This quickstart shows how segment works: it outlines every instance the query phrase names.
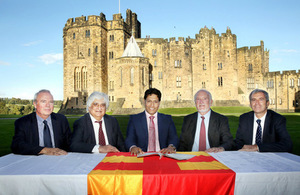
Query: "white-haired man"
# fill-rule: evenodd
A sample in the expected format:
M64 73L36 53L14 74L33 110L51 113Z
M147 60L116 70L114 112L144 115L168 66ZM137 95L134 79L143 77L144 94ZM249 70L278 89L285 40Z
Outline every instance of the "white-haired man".
M71 140L70 150L73 152L96 153L103 153L125 151L124 139L120 130L118 122L114 117L105 114L109 104L108 96L104 93L100 92L94 92L88 97L87 104L87 113L83 116L74 122L73 128L73 132Z
M227 117L226 117L211 110L210 108L213 102L212 97L209 91L202 89L195 94L194 99L196 107L198 111L192 114L188 115L184 117L184 121L182 127L182 132L180 138L179 144L178 151L195 151L216 152L220 152L226 150L231 150L234 145L233 138L230 132L228 121Z

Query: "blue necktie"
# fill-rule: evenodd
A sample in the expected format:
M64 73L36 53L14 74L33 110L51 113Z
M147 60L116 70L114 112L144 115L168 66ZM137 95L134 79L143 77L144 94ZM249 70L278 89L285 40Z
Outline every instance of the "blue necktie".
M256 121L258 125L256 135L256 144L261 144L262 130L261 124L261 120L260 119L256 119L258 120Z
M44 125L44 146L47 147L52 148L52 143L51 139L50 130L46 120L43 121Z

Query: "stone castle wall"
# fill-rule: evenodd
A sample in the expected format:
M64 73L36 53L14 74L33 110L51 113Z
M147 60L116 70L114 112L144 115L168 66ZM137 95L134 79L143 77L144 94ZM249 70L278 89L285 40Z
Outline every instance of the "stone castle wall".
M237 48L237 38L228 27L226 31L220 35L216 33L215 29L201 28L198 34L195 34L195 38L185 38L181 37L165 39L161 38L151 38L147 36L141 39L141 25L137 18L137 14L127 9L125 21L120 14L113 15L113 20L107 20L103 13L98 16L84 16L68 19L63 31L64 47L64 109L84 108L87 97L94 91L101 91L107 93L113 105L117 105L121 107L114 106L112 111L118 110L117 113L127 113L130 108L138 112L143 106L143 92L150 87L158 88L162 93L161 107L194 107L193 96L200 89L204 88L210 91L216 104L220 106L233 106L237 105L248 106L249 102L248 97L250 92L256 88L266 89L270 94L270 108L277 110L295 111L299 99L300 75L295 71L269 72L269 51L264 48L264 44L262 40L259 46ZM134 36L144 58L121 58L130 36Z

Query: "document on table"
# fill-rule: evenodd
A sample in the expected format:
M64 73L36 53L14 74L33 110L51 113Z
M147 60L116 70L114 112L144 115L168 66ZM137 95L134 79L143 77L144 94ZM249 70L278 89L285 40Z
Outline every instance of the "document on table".
M184 154L178 153L173 153L169 154L165 153L166 154L156 152L154 153L150 153L138 154L137 157L143 157L156 155L160 156L161 159L162 157L163 156L171 158L178 160L188 160L194 157L195 156L197 155Z

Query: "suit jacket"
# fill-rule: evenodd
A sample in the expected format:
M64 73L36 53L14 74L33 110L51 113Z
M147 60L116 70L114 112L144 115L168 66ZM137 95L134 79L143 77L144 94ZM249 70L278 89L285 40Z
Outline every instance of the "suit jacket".
M13 153L17 154L34 155L38 155L39 153L44 147L39 146L39 134L37 120L35 111L31 114L24 116L20 118L15 121L15 134L13 138L11 148ZM70 138L71 132L69 126L68 120L65 116L60 114L52 113L51 118L53 128L55 147L68 151L69 149Z
M148 147L148 129L145 111L141 113L135 115L131 115L128 123L127 130L127 135L125 143L127 151L129 151L130 147L134 145L141 148L143 151L147 151ZM178 138L175 126L171 116L159 113L157 114L158 128L158 132L160 148L162 149L167 147L171 144L173 144L177 149L178 143Z
M260 152L292 152L292 142L286 128L286 118L281 115L271 110L268 110L266 115L263 133L262 143L258 145ZM251 111L240 116L239 121L239 126L237 131L235 140L237 149L241 149L245 145L252 145L253 133L254 113L255 112Z
M208 134L208 138L210 146L211 147L222 147L226 150L230 150L232 149L234 145L233 138L230 132L228 121L227 117L226 117L211 110L210 120L209 121ZM180 138L178 150L181 151L191 151L193 146L195 137L197 124L198 112L194 113L186 116L185 115L182 127L182 132Z
M93 126L90 115L91 114L87 113L86 114L74 122L72 135L70 149L73 152L79 152L90 153L96 144L96 140ZM103 117L104 117L106 132L109 144L115 147L120 151L125 151L124 139L122 134L117 120L113 117L105 114Z

